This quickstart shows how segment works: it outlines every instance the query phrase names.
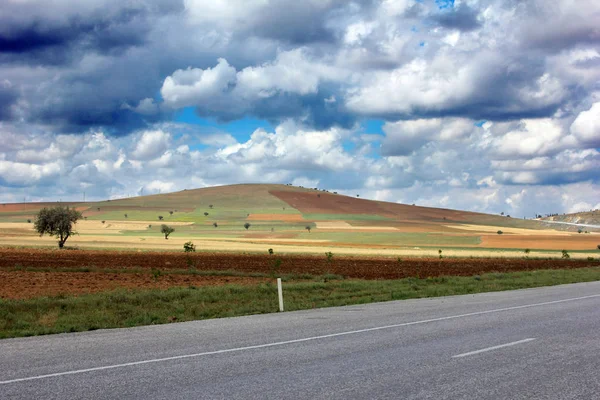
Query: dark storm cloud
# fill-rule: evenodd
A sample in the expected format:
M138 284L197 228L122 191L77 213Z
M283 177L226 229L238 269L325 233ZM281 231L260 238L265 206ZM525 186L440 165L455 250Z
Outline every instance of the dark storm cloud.
M145 38L150 29L145 13L138 9L123 9L108 17L103 15L75 16L59 22L32 21L19 24L5 22L10 28L4 28L4 32L0 32L0 59L4 62L36 64L61 64L71 62L88 52L97 52L102 54L119 53L132 46L139 46L144 44Z
M432 4L415 2L390 17L379 1L272 1L251 15L236 9L235 17L228 21L227 14L206 15L207 2L197 4L200 21L194 24L182 2L125 2L100 0L72 4L56 9L40 3L35 6L10 2L0 17L0 65L25 68L48 67L48 73L37 82L24 73L20 81L11 79L12 90L0 90L0 119L14 118L14 105L23 99L25 119L32 123L52 124L61 132L82 132L95 127L102 127L116 134L124 134L169 117L157 97L164 79L178 69L211 67L219 56L225 58L239 71L248 66L257 67L274 59L279 52L308 47L314 56L310 61L350 70L357 79L347 82L327 76L320 81L316 92L305 95L281 92L275 95L257 96L248 101L233 99L211 99L195 106L199 115L225 121L251 116L277 122L287 118L298 118L319 130L334 126L349 127L364 116L401 119L459 116L477 119L504 120L550 116L565 104L576 103L589 94L587 88L571 83L565 90L566 94L551 101L533 102L523 98L522 88L532 88L549 67L545 63L549 46L569 48L582 43L593 43L597 36L590 23L568 18L550 34L538 21L536 7L513 1L501 7L519 7L518 31L518 41L502 47L507 65L482 65L472 79L480 89L467 96L457 95L442 104L411 104L408 112L391 109L382 112L364 113L344 107L347 91L361 89L369 75L383 69L399 68L417 57L430 64L442 45L440 36L423 29L433 25L464 32L489 29L479 11L496 3L487 0L478 10L465 4L440 10ZM470 50L445 50L448 61L461 56L467 64L486 45L483 32L480 43L472 43ZM357 23L369 27L357 42L345 42L346 29ZM156 113L145 113L137 106L145 99L157 99ZM536 53L525 57L530 46L537 46ZM418 46L422 39L426 47Z
M478 12L464 4L456 8L447 9L434 16L432 21L436 22L443 27L450 29L456 29L462 31L471 31L480 27L481 25L477 18L478 18Z
M12 114L11 108L13 104L17 101L18 97L16 90L8 85L3 85L0 81L0 121L10 119Z
M160 81L161 54L154 54L148 36L160 18L183 9L181 3L162 2L145 5L139 2L133 6L126 3L121 6L115 3L79 11L74 6L73 14L57 17L51 7L39 9L47 14L45 19L34 14L30 18L27 13L20 16L18 7L8 10L0 19L0 64L12 70L12 83L24 86L23 97L27 102L26 117L29 122L54 125L58 132L82 132L94 127L104 127L111 133L124 134L159 120L166 114L143 115L126 108L125 104L137 105L144 98L154 96ZM21 79L17 71L20 65L27 67L37 66L48 69L47 79L35 84L35 78L30 80L25 73ZM0 93L0 117L8 120L7 103L15 98L4 93ZM43 91L38 90L40 83L44 87Z

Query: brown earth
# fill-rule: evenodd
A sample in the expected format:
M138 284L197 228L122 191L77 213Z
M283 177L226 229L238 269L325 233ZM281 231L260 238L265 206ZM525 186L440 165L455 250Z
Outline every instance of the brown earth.
M23 271L10 271L0 270L0 298L11 299L24 299L44 296L77 295L107 291L118 289L149 289L153 288L164 289L172 287L201 286L212 286L230 284L255 284L266 281L266 278L223 276L206 276L171 274L164 274L155 279L153 275L148 273L113 273L91 272L45 272Z
M46 203L18 203L2 204L0 207L0 212L18 212L29 211L36 212L44 207L54 207L59 204L63 206L72 206L79 203L60 202L62 203L52 202L48 202Z
M494 258L485 259L457 258L421 258L405 259L400 262L393 258L373 257L348 257L334 256L332 262L328 262L325 256L286 255L281 256L203 253L192 254L163 252L131 252L76 250L15 249L3 248L0 252L0 298L31 297L64 293L85 293L112 289L117 287L134 288L216 285L229 283L254 284L267 278L256 278L220 276L203 276L172 274L173 270L184 270L188 268L188 257L198 271L226 271L272 273L273 260L281 259L280 274L304 274L319 275L328 273L342 275L349 278L372 279L397 279L409 277L430 277L446 275L469 276L490 272L504 272L546 269L565 269L600 266L600 261L570 260L553 260ZM95 268L95 272L63 272L60 268L85 268ZM160 269L163 274L155 283L151 269ZM26 268L45 268L44 272L27 271ZM96 270L107 269L106 274Z
M317 191L311 192L272 190L268 192L303 213L328 214L361 214L378 215L383 217L413 221L418 220L422 222L429 221L439 221L458 222L480 214L454 210L412 206L404 204L375 201Z

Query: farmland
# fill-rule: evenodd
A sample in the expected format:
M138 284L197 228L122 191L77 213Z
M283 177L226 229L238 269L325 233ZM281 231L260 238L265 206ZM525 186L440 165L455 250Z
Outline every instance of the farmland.
M0 204L0 304L4 305L5 326L0 326L0 336L8 336L169 322L178 320L274 311L271 298L274 277L282 277L297 309L371 301L495 290L600 279L600 234L592 229L579 233L576 226L560 226L502 216L373 201L316 190L282 185L234 185L90 203L63 203L82 212L84 218L75 225L78 234L69 238L66 249L58 250L55 238L36 235L32 222L39 208L57 203ZM64 322L75 315L64 310L89 301L106 305L107 323L102 314L85 323ZM196 299L202 305L191 314L181 311L182 305L175 299L172 304L155 303L170 296ZM127 311L129 317L120 320L108 299L114 296L140 305ZM163 223L176 229L166 240L160 231ZM196 253L183 253L183 244L190 241L196 245ZM147 306L162 309L159 316L148 316ZM86 320L87 315L78 315L77 320Z

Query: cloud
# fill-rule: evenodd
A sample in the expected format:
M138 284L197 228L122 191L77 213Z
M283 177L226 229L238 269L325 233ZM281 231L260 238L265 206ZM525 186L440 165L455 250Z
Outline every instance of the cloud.
M449 10L444 10L433 17L433 20L443 27L449 29L456 29L462 31L472 31L482 26L478 20L478 12L474 9L465 4L462 4L458 7L452 8Z
M0 19L0 159L3 163L0 198L11 199L79 196L82 190L97 198L126 195L150 184L150 191L239 182L311 182L352 194L416 203L490 211L532 212L535 207L566 210L593 203L589 198L597 193L600 56L597 25L600 5L594 0L548 2L543 0L517 1L486 0L418 2L413 0L321 1L212 0L150 1L91 0L83 2L56 0L50 8L40 0L4 2ZM182 123L178 110L190 106L208 124ZM264 125L243 130L244 119L230 133L223 123L247 118ZM560 194L581 189L568 200L563 200ZM536 193L556 197L546 201Z
M473 122L466 119L453 118L449 119L423 119L408 121L400 121L392 123L386 123L383 127L386 137L382 144L382 154L388 156L405 156L420 148L428 142L435 141L439 143L446 141L456 142L471 134L475 129Z
M168 148L170 140L170 135L167 133L160 130L156 130L154 131L147 131L143 132L138 140L132 153L133 158L139 160L149 160L157 157L163 154Z
M581 112L574 121L570 128L571 133L581 142L591 147L600 148L600 102L595 102L589 110Z
M215 116L223 120L238 119L250 114L268 119L287 117L298 117L311 122L319 127L327 127L331 125L328 120L348 127L350 118L331 101L331 96L323 97L321 90L329 82L340 82L349 75L342 69L330 66L322 62L315 62L307 50L303 48L279 53L275 60L258 66L250 66L238 71L224 59L219 59L217 65L211 68L189 68L185 70L178 70L164 80L161 90L164 103L167 107L178 108L194 106L198 114L205 116Z

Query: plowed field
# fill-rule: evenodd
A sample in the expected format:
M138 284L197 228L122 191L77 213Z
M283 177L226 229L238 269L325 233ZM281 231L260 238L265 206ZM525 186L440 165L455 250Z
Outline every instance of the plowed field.
M185 275L170 274L169 271L189 269L188 255L184 253L154 252L133 252L66 250L0 249L0 298L25 298L46 295L87 293L113 289L118 287L135 288L216 285L232 283L241 284L254 284L265 281L265 278ZM470 276L490 272L505 272L544 269L564 269L600 266L599 261L569 260L485 259L466 259L450 258L446 259L424 258L405 259L399 263L396 259L382 258L335 257L329 263L324 256L293 256L196 253L189 256L198 271L226 271L271 273L274 260L279 257L282 261L279 274L304 273L315 275L330 273L358 279L396 279L408 277L430 277L446 275ZM93 268L95 272L64 272L63 268ZM153 278L152 268L164 271L158 280ZM27 271L26 268L47 269L43 271ZM106 269L106 273L97 270Z

